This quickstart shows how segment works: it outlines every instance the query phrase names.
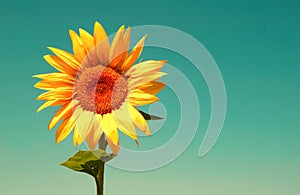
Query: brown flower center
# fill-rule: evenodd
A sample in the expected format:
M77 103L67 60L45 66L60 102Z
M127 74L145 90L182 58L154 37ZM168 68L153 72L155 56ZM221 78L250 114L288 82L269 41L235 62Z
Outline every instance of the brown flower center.
M82 108L86 110L94 112L98 114L102 114L110 113L114 110L119 108L125 100L128 93L127 80L121 75L110 67L105 67L101 65L97 65L89 68L86 68L78 72L77 78L75 82L75 91L74 98L78 100Z

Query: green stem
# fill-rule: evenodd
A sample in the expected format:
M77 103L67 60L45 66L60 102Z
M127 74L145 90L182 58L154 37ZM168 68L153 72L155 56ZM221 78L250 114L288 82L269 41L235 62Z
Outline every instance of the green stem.
M104 193L104 171L105 163L103 162L102 164L101 162L99 166L99 170L97 174L94 178L95 178L96 185L97 187L97 195L103 195ZM99 141L98 146L99 149L106 151L107 143L106 138L105 140L105 136L103 133Z
M98 174L94 177L95 179L96 184L97 188L97 195L103 195L104 191L104 169L105 163L101 163L100 165Z

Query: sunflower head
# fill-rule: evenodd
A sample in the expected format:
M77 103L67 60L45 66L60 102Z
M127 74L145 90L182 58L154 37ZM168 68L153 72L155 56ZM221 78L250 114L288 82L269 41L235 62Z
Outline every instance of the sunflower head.
M137 142L136 128L150 136L150 130L145 120L142 115L136 107L153 103L159 99L155 96L166 84L156 81L166 74L159 71L167 61L159 60L150 60L137 63L136 62L140 55L144 46L145 36L129 51L130 35L130 27L125 30L124 25L118 30L111 44L104 29L100 23L96 22L94 28L94 32L93 36L84 30L79 28L79 34L71 30L69 32L73 47L73 54L66 51L50 47L48 48L55 54L44 56L45 60L53 67L59 71L57 72L37 75L33 76L41 79L34 87L48 91L38 96L37 100L45 100L45 103L37 110L39 111L50 106L61 106L50 121L48 126L49 130L62 121L59 125L56 132L56 141L57 143L63 140L73 131L74 148L86 140L90 149L95 149L102 135L104 136L114 154L117 154L119 150L119 144L118 131L122 132L133 139Z

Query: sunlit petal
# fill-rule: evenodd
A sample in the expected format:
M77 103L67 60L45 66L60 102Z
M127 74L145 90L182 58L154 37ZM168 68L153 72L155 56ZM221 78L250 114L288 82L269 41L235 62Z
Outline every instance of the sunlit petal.
M117 124L118 128L121 131L128 136L135 140L137 140L137 137L135 128L132 122L132 120L130 116L129 108L128 107L128 103L124 102L120 108L116 110L113 111L113 115Z
M121 70L123 72L127 71L136 61L139 57L142 52L144 46L144 42L146 37L145 35L134 47L130 53L127 58L122 65Z

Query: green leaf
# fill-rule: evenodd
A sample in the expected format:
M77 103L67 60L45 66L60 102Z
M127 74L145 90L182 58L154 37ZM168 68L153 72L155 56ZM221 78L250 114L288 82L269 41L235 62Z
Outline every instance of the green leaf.
M140 110L138 110L142 115L143 116L145 120L160 120L164 118L162 118L157 116L151 115Z
M113 158L114 158L114 154L109 154L102 150L95 150L85 151L79 150L75 155L69 158L66 162L60 164L75 171L84 172L89 174L95 177L99 171L100 168L107 162Z

